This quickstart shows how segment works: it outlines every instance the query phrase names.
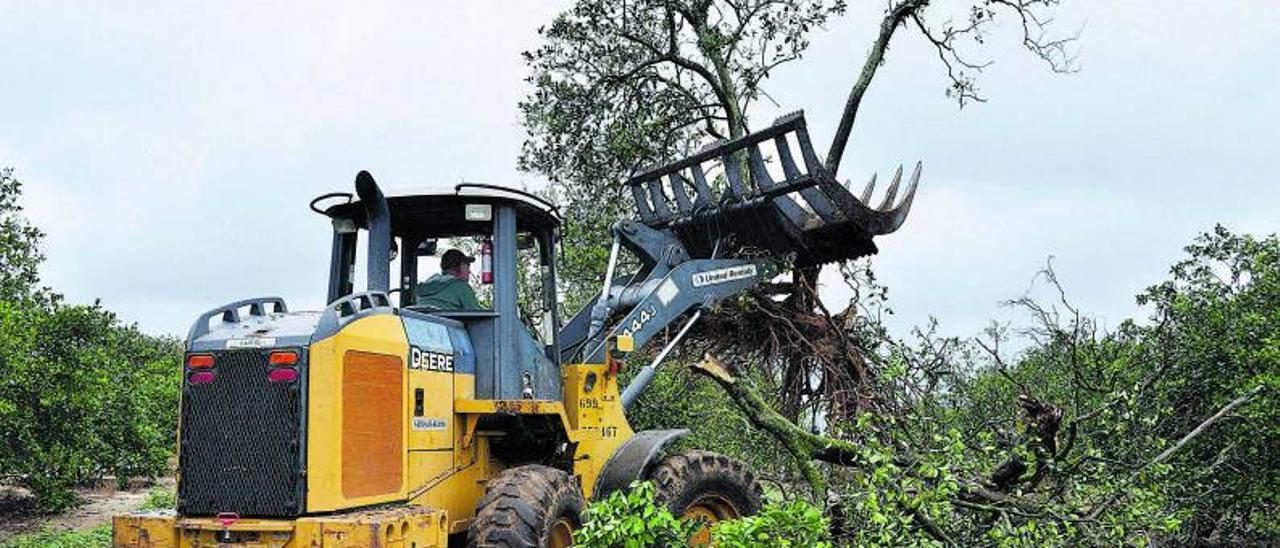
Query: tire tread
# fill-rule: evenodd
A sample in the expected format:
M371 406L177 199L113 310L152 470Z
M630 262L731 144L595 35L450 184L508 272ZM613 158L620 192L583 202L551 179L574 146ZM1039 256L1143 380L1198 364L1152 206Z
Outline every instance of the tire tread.
M556 520L563 511L570 511L579 525L584 502L580 488L567 473L555 468L539 465L527 465L505 470L489 481L485 493L477 504L476 515L470 526L467 546L477 548L526 548L540 546L550 524ZM557 516L549 516L554 511Z

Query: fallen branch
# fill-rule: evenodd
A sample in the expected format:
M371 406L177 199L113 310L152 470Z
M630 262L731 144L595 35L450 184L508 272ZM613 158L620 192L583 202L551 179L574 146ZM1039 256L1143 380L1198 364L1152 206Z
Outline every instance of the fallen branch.
M807 431L790 421L774 410L752 386L748 379L738 377L708 353L703 360L691 366L696 371L712 379L721 386L754 426L768 433L778 440L793 458L810 486L816 500L825 500L826 481L811 461L816 460L842 465L853 464L859 457L859 447L850 442L828 438Z

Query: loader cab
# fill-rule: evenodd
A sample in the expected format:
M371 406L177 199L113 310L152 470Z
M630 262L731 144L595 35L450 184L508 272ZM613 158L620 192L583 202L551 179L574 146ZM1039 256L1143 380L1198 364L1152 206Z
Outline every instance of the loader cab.
M357 193L330 193L312 200L311 208L332 220L332 239L327 298L330 304L357 291L357 263L364 263L364 281L369 291L384 291L399 307L398 313L407 317L427 315L463 323L477 352L476 397L498 399L559 399L559 326L555 273L557 235L561 221L553 205L536 196L517 189L475 183L390 189L385 193L364 173L357 183ZM437 271L441 255L451 247L474 257L470 283L482 305L480 310L439 310L415 303L415 287Z

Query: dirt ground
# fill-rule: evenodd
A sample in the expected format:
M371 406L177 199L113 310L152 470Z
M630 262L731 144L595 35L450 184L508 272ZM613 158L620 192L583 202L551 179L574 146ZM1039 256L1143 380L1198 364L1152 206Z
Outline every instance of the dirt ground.
M17 487L0 486L0 542L16 535L40 530L45 525L57 530L75 530L91 528L110 521L112 516L134 510L146 500L148 492L157 485L173 488L173 479L162 479L157 484L132 486L125 490L117 489L114 482L105 482L97 488L78 491L85 503L62 514L38 514L31 512L31 502L29 493Z

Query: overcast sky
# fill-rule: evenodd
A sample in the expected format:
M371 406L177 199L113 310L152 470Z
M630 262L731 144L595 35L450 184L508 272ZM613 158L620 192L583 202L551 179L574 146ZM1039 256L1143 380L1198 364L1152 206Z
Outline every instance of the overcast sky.
M330 234L327 222L305 207L315 194L350 188L356 171L370 169L385 186L471 181L537 187L538 178L514 169L522 134L515 106L526 90L520 52L535 45L536 29L566 5L562 2L348 3L266 6L261 3L24 2L0 0L0 158L24 183L29 217L46 232L44 282L79 303L96 299L149 332L183 334L196 314L221 303L251 296L281 295L296 309L323 306ZM973 335L992 317L1004 317L999 301L1020 295L1049 255L1076 303L1113 324L1138 313L1132 295L1161 279L1192 237L1220 222L1237 231L1271 234L1280 226L1280 10L1272 0L1204 2L1069 0L1058 21L1065 32L1081 29L1079 74L1056 76L1020 49L1013 26L1002 27L983 54L995 61L978 83L990 102L959 109L944 94L941 67L916 32L900 31L860 113L841 173L859 183L879 170L882 182L898 163L925 162L923 182L910 217L899 233L878 239L877 275L889 288L898 331L937 315L948 334ZM758 105L752 121L760 127L784 110L805 109L815 141L824 151L885 3L856 1L849 16L816 33L807 58L776 73L766 87L780 106ZM846 295L831 286L825 297L834 303Z

